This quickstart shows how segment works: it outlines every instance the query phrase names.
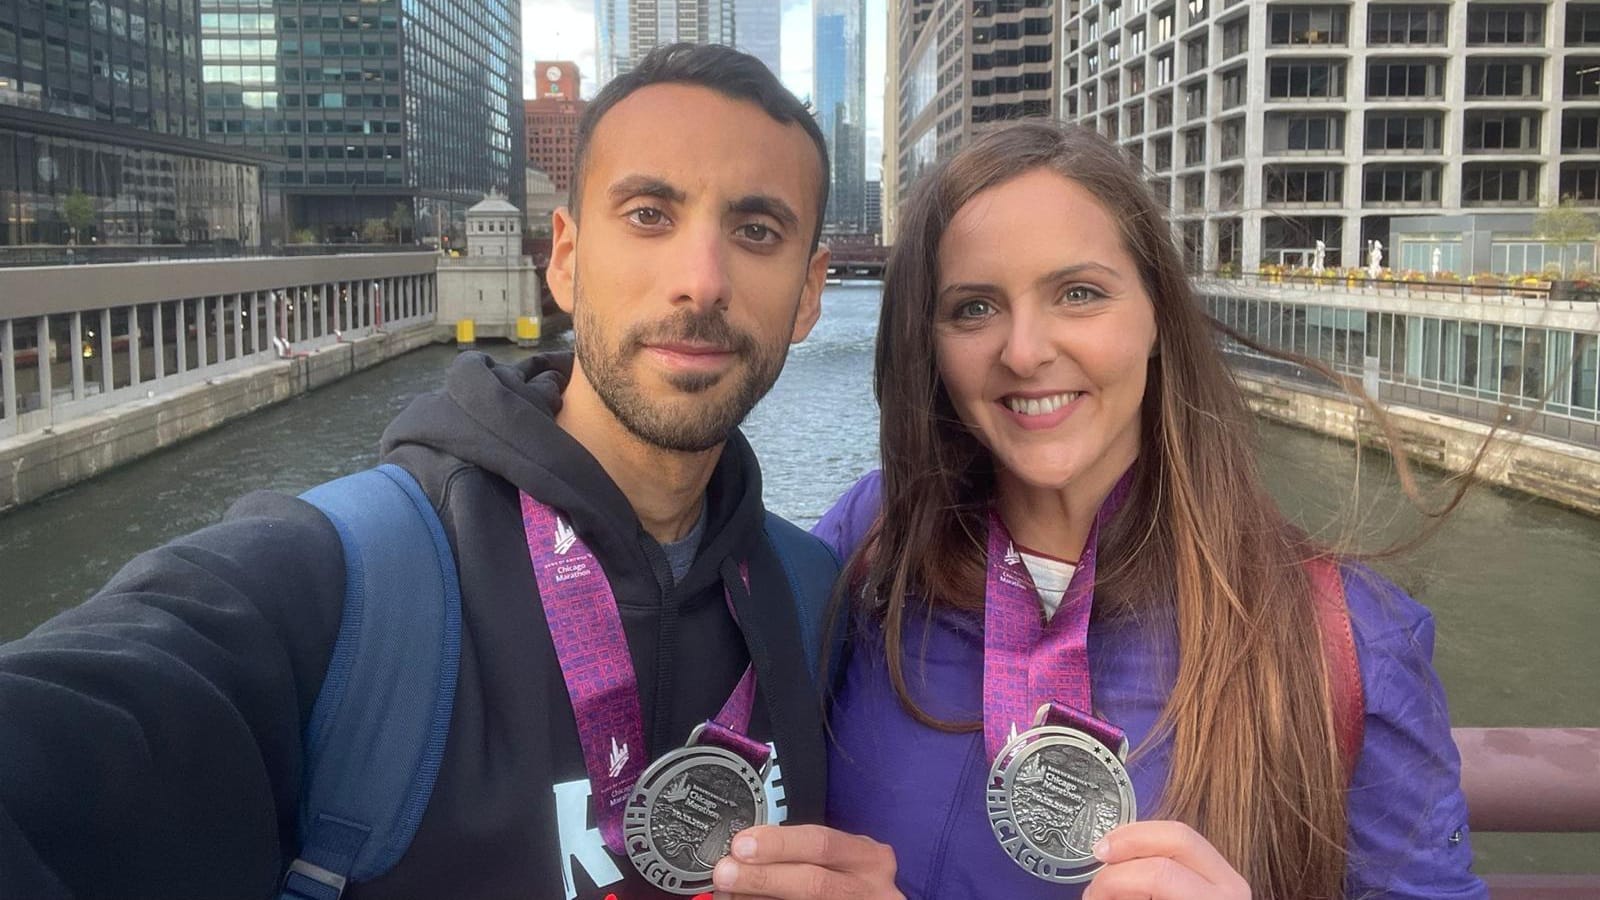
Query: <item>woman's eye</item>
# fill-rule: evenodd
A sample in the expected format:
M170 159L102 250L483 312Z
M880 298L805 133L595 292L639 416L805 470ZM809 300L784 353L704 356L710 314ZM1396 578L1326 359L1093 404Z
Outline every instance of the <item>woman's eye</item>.
M989 301L980 299L975 299L960 303L953 311L953 317L957 319L975 319L984 317L992 312L993 308Z
M1064 300L1077 303L1089 302L1104 296L1099 290L1085 285L1077 285L1066 288L1062 296Z

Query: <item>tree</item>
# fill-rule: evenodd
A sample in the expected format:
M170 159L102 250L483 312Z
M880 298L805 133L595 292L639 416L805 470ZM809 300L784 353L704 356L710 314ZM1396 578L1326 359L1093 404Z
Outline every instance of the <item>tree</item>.
M1573 198L1568 196L1556 206L1546 208L1534 217L1534 230L1538 237L1557 243L1560 253L1560 268L1563 280L1568 274L1566 248L1593 241L1600 229L1593 217L1578 208Z
M312 244L317 242L317 236L310 228L301 228L294 231L290 237L290 243L297 244Z
M68 225L72 229L73 241L75 244L78 238L86 234L95 221L96 212L92 198L80 189L74 189L62 202L62 213Z
M396 203L393 211L388 221L389 226L393 229L397 243L404 242L406 233L413 229L415 221L413 212L409 203L401 201Z
M383 218L370 218L364 221L361 231L361 237L364 242L371 243L380 243L388 241L390 232L388 223Z

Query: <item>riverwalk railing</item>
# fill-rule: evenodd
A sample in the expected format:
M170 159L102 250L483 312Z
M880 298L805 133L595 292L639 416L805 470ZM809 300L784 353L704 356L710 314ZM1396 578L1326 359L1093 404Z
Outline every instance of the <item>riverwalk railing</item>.
M37 432L118 404L158 397L175 389L275 360L303 355L331 343L357 340L383 330L433 325L438 304L435 253L418 252L343 256L161 262L0 270L0 438Z
M1483 294L1453 290L1449 285L1406 286L1405 282L1348 285L1341 280L1258 277L1196 280L1195 287L1207 311L1219 321L1265 345L1322 361L1336 371L1363 379L1366 390L1380 400L1488 424L1497 424L1566 442L1600 449L1600 304L1577 294L1557 299L1555 290L1502 286ZM1229 340L1224 349L1248 368L1316 387L1327 387L1321 376Z

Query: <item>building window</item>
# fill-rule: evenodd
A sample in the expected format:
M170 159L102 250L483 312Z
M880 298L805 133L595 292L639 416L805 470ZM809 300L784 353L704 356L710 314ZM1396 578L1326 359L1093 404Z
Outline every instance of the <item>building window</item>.
M1368 8L1368 44L1374 46L1398 46L1441 45L1445 43L1445 25L1447 17L1447 7L1439 5L1406 4L1402 5L1374 4Z
M1563 99L1600 98L1600 57L1589 59L1570 59L1565 63Z
M1343 113L1313 113L1307 114L1270 115L1265 124L1265 138L1266 148L1269 153L1321 153L1340 152L1343 148Z
M1245 121L1241 118L1236 118L1225 122L1219 126L1219 158L1224 160L1237 159L1243 155L1245 140Z
M1185 148L1184 161L1186 166L1196 166L1205 164L1205 131L1203 127L1184 131L1183 136Z
M1185 99L1186 119L1191 120L1205 119L1207 115L1206 87L1203 81L1196 84L1189 85L1185 90Z
M1542 64L1537 59L1487 62L1469 61L1466 72L1466 95L1468 99L1500 99L1539 98Z
M1159 15L1157 21L1157 44L1171 40L1174 34L1174 19L1172 13L1168 12Z
M1487 6L1476 3L1469 7L1467 29L1467 43L1471 46L1538 45L1543 44L1543 22L1544 12L1543 7Z
M1324 99L1344 98L1344 63L1336 61L1313 61L1300 62L1273 62L1269 69L1268 96L1270 100Z
M1226 59L1231 58L1247 51L1250 20L1248 16L1234 19L1223 27L1222 40L1222 57Z
M1538 165L1474 164L1463 164L1462 175L1463 182L1462 201L1463 206L1511 205L1531 205L1537 201Z
M1144 92L1146 75L1144 62L1134 62L1127 67L1128 92L1132 97Z
M1209 34L1185 42L1186 59L1187 67L1186 72L1196 72L1207 67L1207 48L1209 41Z
M1342 202L1343 167L1301 168L1270 167L1266 167L1265 200L1267 204L1338 204Z
M1600 110L1569 110L1563 114L1561 137L1561 147L1563 152L1585 151L1600 151Z
M1219 195L1218 200L1218 208L1231 210L1240 208L1242 204L1244 179L1242 169L1234 168L1221 171L1218 178Z
M1206 212L1205 197L1205 177L1203 173L1185 176L1182 180L1183 188L1183 212L1188 213Z
M1397 205L1436 205L1440 202L1439 189L1439 167L1422 166L1367 165L1363 174L1363 202L1368 204Z
M1570 198L1579 203L1587 205L1600 203L1600 162L1564 163L1560 169L1559 192L1563 199Z
M1129 106L1126 113L1127 119L1127 135L1132 136L1137 136L1144 133L1144 107L1142 103L1136 103Z
M1368 66L1367 95L1369 99L1410 99L1443 97L1444 64L1440 62L1370 62Z
M1566 46L1600 45L1600 4L1581 4L1571 3L1566 10Z
M1172 81L1174 72L1173 67L1173 59L1170 53L1156 57L1156 85L1165 85Z
M1347 10L1342 7L1283 7L1271 9L1269 26L1269 43L1274 46L1306 46L1329 45L1341 46L1347 44Z
M1155 98L1154 104L1155 114L1155 128L1170 127L1174 122L1173 107L1173 99L1171 94L1167 93Z
M1516 112L1485 111L1481 112L1468 112L1465 117L1463 147L1466 152L1491 152L1500 151L1537 152L1539 144L1540 114L1536 112Z
M1163 172L1171 169L1173 160L1172 147L1172 141L1170 135L1152 140L1151 145L1153 149L1153 166L1156 171Z
M1368 152L1379 153L1436 153L1442 150L1442 119L1438 114L1420 113L1369 113L1366 120L1365 135L1365 147Z
M1228 110L1243 105L1247 98L1247 71L1245 67L1240 67L1221 75L1221 109Z

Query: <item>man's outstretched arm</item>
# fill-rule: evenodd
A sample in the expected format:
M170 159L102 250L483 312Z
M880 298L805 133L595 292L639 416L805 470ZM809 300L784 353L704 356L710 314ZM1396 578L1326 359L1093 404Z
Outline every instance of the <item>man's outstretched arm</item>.
M0 883L5 893L24 885L58 896L271 897L278 879L282 845L292 840L301 779L301 727L316 696L337 631L343 592L343 561L336 532L313 507L281 495L254 494L237 503L223 522L135 558L96 596L0 649Z

